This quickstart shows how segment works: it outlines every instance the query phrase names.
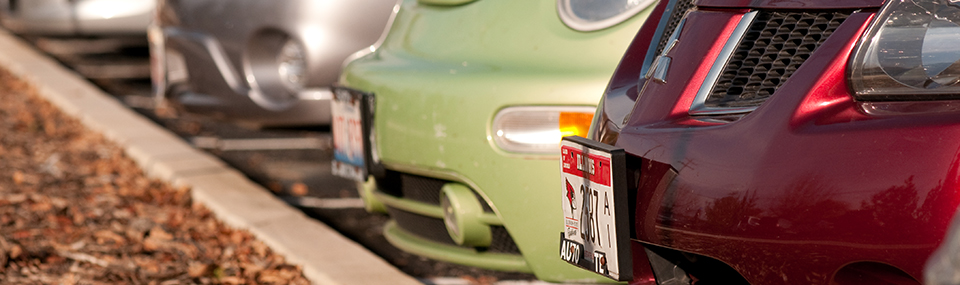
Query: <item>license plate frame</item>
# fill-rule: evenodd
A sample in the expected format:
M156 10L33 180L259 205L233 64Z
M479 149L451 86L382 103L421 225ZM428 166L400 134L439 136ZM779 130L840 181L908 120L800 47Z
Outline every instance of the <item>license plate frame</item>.
M366 181L374 162L372 156L371 140L374 99L374 95L343 87L332 87L333 97L330 104L331 108L331 132L333 139L333 147L334 157L331 163L331 170L334 175L357 181Z
M561 139L561 192L563 213L563 230L560 234L560 258L566 262L618 281L629 281L632 277L632 260L630 244L629 199L626 175L626 155L623 149L601 143L578 136L572 136Z

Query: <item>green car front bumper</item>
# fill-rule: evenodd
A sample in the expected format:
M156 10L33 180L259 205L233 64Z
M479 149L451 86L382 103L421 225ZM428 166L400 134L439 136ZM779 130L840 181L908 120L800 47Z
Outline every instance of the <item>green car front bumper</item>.
M595 106L617 62L650 9L617 26L594 32L579 32L566 27L557 16L555 0L520 1L482 0L455 7L433 7L410 0L404 2L394 24L382 46L373 53L352 62L345 68L340 81L341 86L371 95L375 100L372 124L372 152L377 164L386 170L358 186L370 210L388 212L392 220L383 231L388 241L402 250L435 259L491 269L534 273L540 279L556 282L599 282L607 279L564 262L559 257L559 238L563 221L560 201L554 199L560 188L558 154L530 154L507 152L496 145L491 125L496 114L504 108L519 106ZM461 233L452 235L444 215L454 215L458 221L455 227ZM442 200L457 204L455 213L445 213Z

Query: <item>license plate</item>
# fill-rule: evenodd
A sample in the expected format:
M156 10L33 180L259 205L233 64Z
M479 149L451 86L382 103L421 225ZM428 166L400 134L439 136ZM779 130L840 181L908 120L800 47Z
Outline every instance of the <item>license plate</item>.
M332 163L332 171L335 175L358 181L365 181L367 177L368 163L367 128L365 124L365 110L367 110L367 95L347 89L334 88L334 97L331 103L331 112L332 116L331 129L333 137L334 153L334 159Z
M618 281L626 281L632 279L632 263L629 244L629 213L627 189L626 185L625 154L624 150L580 137L564 137L561 143L561 187L564 229L560 238L560 257L567 262Z

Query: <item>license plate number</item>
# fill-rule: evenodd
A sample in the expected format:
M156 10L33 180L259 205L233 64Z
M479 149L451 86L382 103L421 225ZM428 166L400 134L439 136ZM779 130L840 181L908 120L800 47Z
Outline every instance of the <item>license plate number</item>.
M366 136L364 130L364 95L343 89L335 89L334 98L331 103L331 112L332 116L331 129L333 137L334 157L332 164L332 171L335 175L358 181L365 181L367 175Z
M623 150L578 137L565 137L561 144L561 187L564 229L561 233L560 258L567 262L616 280L625 281L632 277L632 267L629 252L629 228L627 198L625 185L625 156Z

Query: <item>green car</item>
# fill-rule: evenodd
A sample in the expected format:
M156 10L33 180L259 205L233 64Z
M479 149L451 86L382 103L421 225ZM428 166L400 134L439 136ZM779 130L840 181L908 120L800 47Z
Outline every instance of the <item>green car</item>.
M559 259L559 239L553 235L563 229L560 205L554 198L558 188L559 146L561 136L587 133L598 100L617 63L653 7L651 0L403 0L385 38L367 54L349 63L343 71L332 105L335 155L333 173L356 180L368 210L387 212L392 220L383 228L386 239L401 250L435 259L490 269L533 273L541 280L563 282L603 280L598 275L575 268Z

